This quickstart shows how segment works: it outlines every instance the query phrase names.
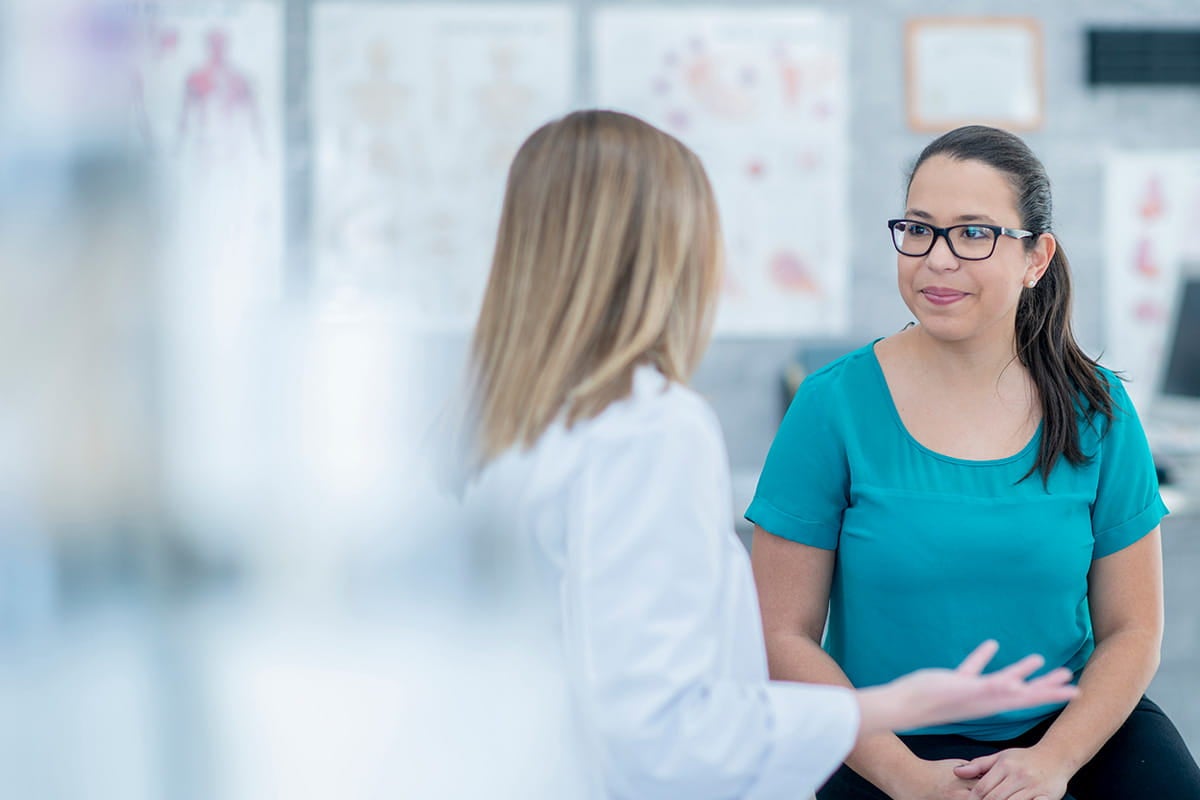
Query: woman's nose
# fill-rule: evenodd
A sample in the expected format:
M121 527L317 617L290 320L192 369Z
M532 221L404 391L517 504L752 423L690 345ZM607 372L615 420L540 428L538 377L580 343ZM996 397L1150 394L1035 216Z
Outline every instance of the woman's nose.
M937 235L930 251L926 256L926 262L932 269L943 270L957 269L960 263L950 248L948 241L944 235Z

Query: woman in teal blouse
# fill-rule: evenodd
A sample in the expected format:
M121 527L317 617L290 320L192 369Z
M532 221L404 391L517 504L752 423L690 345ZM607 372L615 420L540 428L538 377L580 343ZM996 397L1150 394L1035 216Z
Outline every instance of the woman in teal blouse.
M1042 165L1017 136L974 125L943 135L923 151L909 180L906 211L889 225L898 254L898 289L919 324L858 350L809 376L801 385L771 448L747 517L756 525L752 558L759 591L772 677L853 686L878 684L925 664L952 665L971 649L980 629L997 639L1012 660L1028 651L1044 654L1047 668L1066 666L1077 674L1081 695L1066 707L1040 707L969 722L865 738L818 798L986 798L990 800L1153 798L1200 798L1200 772L1171 722L1143 694L1157 668L1162 622L1160 519L1166 515L1145 436L1121 381L1084 354L1071 334L1069 265L1051 229L1050 186Z

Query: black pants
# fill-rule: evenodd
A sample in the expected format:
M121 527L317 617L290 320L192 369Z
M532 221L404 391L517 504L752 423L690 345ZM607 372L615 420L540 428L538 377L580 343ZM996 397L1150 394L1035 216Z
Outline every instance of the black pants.
M1067 800L1200 800L1200 770L1174 725L1156 704L1143 697L1126 721L1094 757L1069 782ZM1015 739L1004 741L982 741L956 735L931 735L901 736L902 740L919 759L934 760L957 758L969 760L1010 748L1027 748L1038 742L1056 717L1051 717ZM843 765L817 793L818 800L890 800L888 796L847 767Z

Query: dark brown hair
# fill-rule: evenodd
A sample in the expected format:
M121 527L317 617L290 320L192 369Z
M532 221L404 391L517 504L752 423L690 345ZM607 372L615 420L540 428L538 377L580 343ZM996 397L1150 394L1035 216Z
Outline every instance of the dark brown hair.
M1040 471L1044 484L1060 455L1074 466L1091 460L1081 449L1078 424L1080 413L1091 425L1098 414L1112 421L1113 403L1106 378L1100 372L1098 362L1086 355L1075 340L1071 326L1071 287L1069 265L1060 241L1052 259L1036 288L1024 288L1017 305L1015 334L1017 357L1029 372L1036 386L1043 415L1042 439L1036 460L1026 477ZM1006 175L1014 190L1021 226L1035 235L1025 240L1027 249L1033 249L1040 235L1052 232L1052 203L1050 183L1043 165L1020 138L1005 131L976 124L952 130L930 143L919 155L909 175L908 185L921 165L932 156L941 155L960 161L976 161L990 166Z

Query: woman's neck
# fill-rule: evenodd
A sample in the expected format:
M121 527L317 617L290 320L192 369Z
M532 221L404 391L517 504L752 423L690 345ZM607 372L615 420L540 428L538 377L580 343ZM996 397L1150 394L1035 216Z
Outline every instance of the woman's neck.
M1006 396L1014 390L1024 397L1026 392L1027 380L1026 370L1017 357L1014 332L1007 336L977 337L964 341L946 341L935 338L919 325L909 330L913 352L921 366L921 370L939 385L951 390L995 390Z

